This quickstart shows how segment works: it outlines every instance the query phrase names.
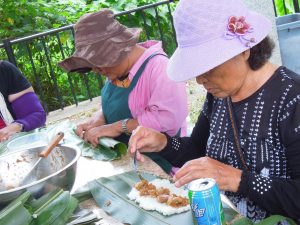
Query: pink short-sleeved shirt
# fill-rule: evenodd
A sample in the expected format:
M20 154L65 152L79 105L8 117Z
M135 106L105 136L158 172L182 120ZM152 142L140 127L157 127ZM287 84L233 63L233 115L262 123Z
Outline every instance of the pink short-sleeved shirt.
M132 116L137 119L140 125L155 129L161 132L165 132L171 136L175 136L181 127L181 136L186 136L186 119L188 112L186 89L185 83L177 83L169 79L166 73L166 69L168 61L168 58L164 56L159 55L152 58L148 63L143 73L139 79L135 87L130 94L128 102ZM131 69L129 73L129 79L132 80L138 69L147 58L154 53L161 53L166 55L162 48L161 42L155 41L149 41L139 44L147 49Z

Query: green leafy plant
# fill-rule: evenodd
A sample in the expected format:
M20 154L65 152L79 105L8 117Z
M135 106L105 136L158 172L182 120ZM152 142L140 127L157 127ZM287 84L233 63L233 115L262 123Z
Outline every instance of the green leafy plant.
M90 72L87 76L82 76L78 74L68 74L62 71L57 65L58 62L74 53L74 40L72 30L65 30L57 34L53 34L45 36L28 41L19 43L12 46L17 63L17 65L30 82L39 96L43 104L47 111L52 111L73 104L77 101L83 101L100 95L100 90L104 83L104 79ZM50 29L56 28L74 23L84 14L88 12L95 12L102 8L110 8L116 13L132 9L152 3L156 3L158 0L98 0L94 1L74 0L57 0L53 1L41 0L28 0L6 1L0 0L0 14L3 19L0 28L0 39L13 39L46 31ZM168 54L171 54L174 50L176 45L174 39L174 35L170 21L169 10L166 4L155 8L148 9L143 11L117 17L120 22L130 27L140 27L144 29L141 35L141 41L148 39L163 39L163 44ZM7 59L6 54L3 48L0 48L0 59ZM170 10L174 9L175 4L171 3Z
M276 0L274 1L276 10L277 16L281 16L289 14L295 13L295 9L294 5L293 0ZM300 1L299 2L300 4Z

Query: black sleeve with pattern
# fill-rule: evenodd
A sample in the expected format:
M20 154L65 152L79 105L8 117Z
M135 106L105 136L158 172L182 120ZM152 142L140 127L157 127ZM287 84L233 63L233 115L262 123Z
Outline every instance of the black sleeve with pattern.
M208 100L206 99L204 106L196 124L192 132L191 137L171 137L166 134L167 138L167 145L159 154L172 163L172 165L179 167L183 166L185 162L194 159L205 156L206 152L206 146L209 135L209 121L208 116L209 118Z
M286 178L280 178L276 177L266 178L259 175L243 172L239 190L241 194L245 195L262 207L263 207L272 214L280 214L295 219L300 219L300 95L294 92L288 100L285 108L279 116L278 120L280 135L285 151L287 162L287 170L289 171L290 177Z
M290 179L272 178L268 178L255 174L243 171L242 177L239 189L239 193L253 201L257 204L264 208L272 214L278 214L289 217L295 219L300 219L300 179Z

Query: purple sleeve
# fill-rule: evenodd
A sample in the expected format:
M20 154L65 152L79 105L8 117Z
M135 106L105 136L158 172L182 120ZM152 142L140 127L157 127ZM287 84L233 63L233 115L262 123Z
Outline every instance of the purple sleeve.
M44 126L46 119L46 114L39 100L37 95L33 92L29 92L16 99L16 100L11 103L12 108L16 118L15 122L21 123L24 127L23 126L24 131L29 131L36 128L43 126Z

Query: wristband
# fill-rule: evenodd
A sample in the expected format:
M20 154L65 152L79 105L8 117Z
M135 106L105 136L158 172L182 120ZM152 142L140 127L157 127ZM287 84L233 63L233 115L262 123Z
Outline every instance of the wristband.
M22 132L24 127L24 125L22 123L16 122L15 121L11 123L18 125L20 128L20 132Z
M127 121L130 119L128 118L123 120L122 121L121 125L122 123L122 129L123 133L124 133L129 136L130 134L130 133L127 128Z

